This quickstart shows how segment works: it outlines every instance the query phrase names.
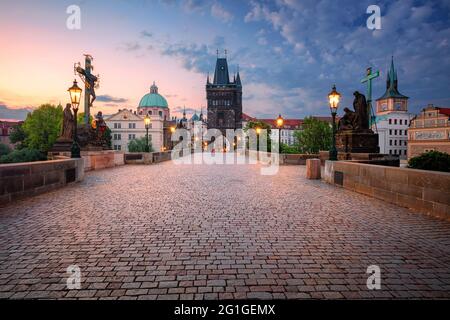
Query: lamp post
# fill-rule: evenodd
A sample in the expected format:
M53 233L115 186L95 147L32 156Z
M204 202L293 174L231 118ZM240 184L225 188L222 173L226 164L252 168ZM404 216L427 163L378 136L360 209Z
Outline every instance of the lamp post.
M336 132L336 125L335 121L338 107L341 94L336 91L336 87L334 84L332 90L328 95L330 109L332 116L332 146L329 152L329 159L332 161L337 161L337 155L336 140L335 136Z
M78 144L77 137L77 114L81 96L82 90L82 89L77 86L77 82L78 81L74 80L73 85L68 90L70 96L72 108L74 113L74 119L73 140L71 150L71 158L80 158L80 148Z
M282 117L280 113L278 117L276 120L276 125L278 129L279 134L278 145L279 149L279 153L281 153L281 129L284 123L284 119Z
M171 126L170 129L170 134L171 132L169 140L170 149L172 150L173 149L173 145L172 136L175 132L176 131L176 127L175 126Z
M257 137L256 136L257 140L257 151L259 151L259 136L261 132L261 128L260 127L256 127L256 131Z
M144 119L144 121L146 132L146 141L145 152L150 152L149 143L149 136L148 131L149 133L149 128L151 121L151 120L148 114L147 114Z

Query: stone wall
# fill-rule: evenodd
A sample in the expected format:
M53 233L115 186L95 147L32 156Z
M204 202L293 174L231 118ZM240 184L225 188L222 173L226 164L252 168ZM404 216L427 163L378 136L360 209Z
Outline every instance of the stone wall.
M124 157L125 153L124 151L112 150L99 150L97 151L81 151L80 154L84 161L84 170L85 172L94 170L98 170L117 166L124 165L125 161ZM48 158L49 160L61 158L71 158L71 152L48 152Z
M97 170L101 169L114 167L120 165L125 165L124 156L125 153L123 151L107 150L103 150L101 151L81 151L81 156L84 160L84 167L85 171Z
M68 159L63 159L22 163L4 164L0 165L0 205L4 205L14 200L39 194L62 187L69 183L80 181L83 179L84 174L83 159Z
M279 165L306 165L306 159L319 159L319 154L287 154L281 153L279 156ZM251 159L256 160L265 160L270 159L272 153L268 152L259 151L251 150L246 150L246 155L250 157Z
M128 164L148 164L157 163L165 161L171 160L171 151L167 151L165 152L154 152L148 153L142 152L127 153L124 155L125 163Z
M325 165L324 178L326 182L376 198L440 218L450 220L450 173L420 170L414 169L389 167L357 163L349 161L326 161Z

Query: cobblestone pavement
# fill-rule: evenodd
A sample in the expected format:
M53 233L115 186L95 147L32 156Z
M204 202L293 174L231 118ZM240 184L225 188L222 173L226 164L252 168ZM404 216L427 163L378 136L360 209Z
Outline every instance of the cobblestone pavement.
M149 166L130 165L88 173L83 182L56 191L20 201L0 209L0 298L166 299L319 298L450 298L450 223L421 215L393 205L316 181L305 180L305 167L284 165L276 176L260 176L259 165L177 165L167 162ZM378 265L381 269L381 290L367 290L368 265ZM81 270L81 290L67 290L68 265L78 265Z

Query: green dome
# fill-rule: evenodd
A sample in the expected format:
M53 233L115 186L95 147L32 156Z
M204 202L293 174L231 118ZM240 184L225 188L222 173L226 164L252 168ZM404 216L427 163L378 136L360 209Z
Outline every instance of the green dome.
M147 94L143 96L141 100L140 99L139 107L151 107L168 108L168 104L166 99L158 93L158 87L157 87L154 82L150 89L150 93Z

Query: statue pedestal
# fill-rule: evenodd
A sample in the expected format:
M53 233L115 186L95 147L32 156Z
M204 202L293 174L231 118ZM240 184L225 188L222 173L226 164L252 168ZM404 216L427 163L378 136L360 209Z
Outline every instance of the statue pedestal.
M380 150L378 144L378 134L374 134L372 130L358 131L348 130L350 131L341 131L336 134L336 145L338 152L343 153L357 153L378 154Z
M60 136L53 145L50 151L53 152L70 152L72 146L73 140L71 139L61 138Z

